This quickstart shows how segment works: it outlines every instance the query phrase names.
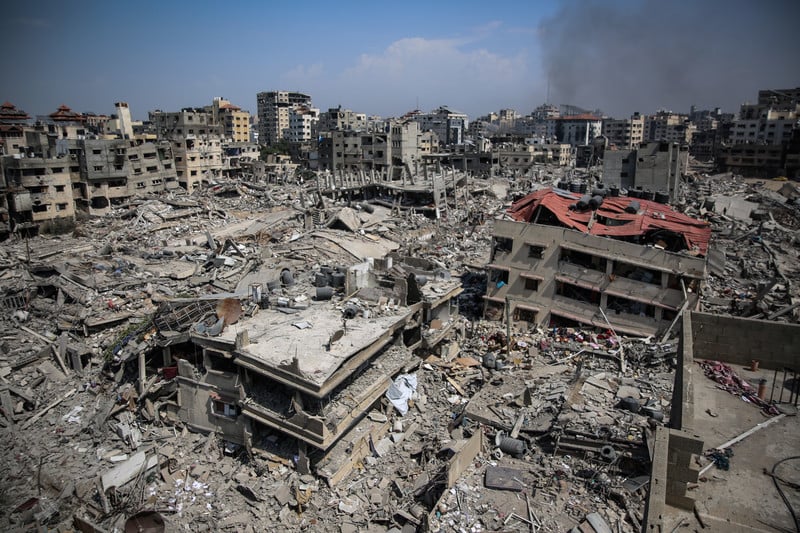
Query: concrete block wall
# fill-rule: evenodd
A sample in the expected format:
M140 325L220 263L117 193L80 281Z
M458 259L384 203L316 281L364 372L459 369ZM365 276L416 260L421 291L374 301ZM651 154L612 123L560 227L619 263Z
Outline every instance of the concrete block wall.
M700 469L696 461L697 456L703 452L703 441L690 433L664 427L657 427L654 435L652 467L642 532L663 532L665 525L665 510L667 505L686 510L693 510L695 501L688 489L688 483L694 483L698 481Z
M800 370L800 325L761 320L722 316L699 312L691 312L692 347L694 359L711 359L737 365L749 365L752 359L758 360L763 368L772 369L788 367Z
M678 361L673 386L673 399L671 407L669 426L679 430L689 428L693 425L694 415L693 384L693 376L697 369L694 364L692 317L690 313L684 313L681 319L681 329L678 344Z
M696 462L696 457L703 453L703 441L687 433L676 430L670 428L667 457L667 471L666 504L689 510L694 507L694 499L687 491L687 483L697 483L700 469Z

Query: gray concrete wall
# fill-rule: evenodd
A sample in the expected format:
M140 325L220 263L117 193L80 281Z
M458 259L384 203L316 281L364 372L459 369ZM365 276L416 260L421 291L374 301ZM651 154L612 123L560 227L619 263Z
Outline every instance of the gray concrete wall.
M555 277L559 272L559 255L562 246L579 249L588 254L634 265L641 265L658 271L670 273L684 273L687 277L702 278L705 274L705 259L667 252L659 249L587 234L565 228L511 221L495 221L495 237L514 239L510 252L494 254L492 264L502 265L509 268L508 283L499 288L490 278L487 295L492 301L503 302L508 298L513 311L517 304L529 305L539 308L538 319L541 324L548 319L556 291ZM524 273L542 277L537 291L525 290L525 279L520 275ZM529 257L529 243L545 246L542 258ZM608 317L613 323L615 317L613 313ZM638 283L627 279L628 283Z
M760 320L722 316L699 312L691 312L692 343L693 357L697 359L713 359L733 364L748 365L754 359L760 361L760 367L771 369L790 367L796 369L800 368L800 325Z
M636 154L636 150L608 150L604 152L603 161L603 182L608 186L614 186L626 188L632 188L634 181Z

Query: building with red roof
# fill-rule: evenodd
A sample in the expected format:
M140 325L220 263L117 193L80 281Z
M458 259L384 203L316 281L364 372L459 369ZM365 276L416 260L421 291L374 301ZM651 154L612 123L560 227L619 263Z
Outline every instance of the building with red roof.
M697 304L697 291L706 272L705 262L711 231L708 223L676 212L667 205L648 200L623 197L584 196L559 189L548 189L533 192L512 205L507 213L509 219L496 221L490 262L487 267L489 279L485 303L485 316L490 319L508 316L516 323L536 325L582 324L639 336L655 335L664 331L680 312Z

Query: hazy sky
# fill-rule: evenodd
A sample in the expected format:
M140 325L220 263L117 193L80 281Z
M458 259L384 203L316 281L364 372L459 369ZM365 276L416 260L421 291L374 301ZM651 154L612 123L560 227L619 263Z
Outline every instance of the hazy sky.
M507 107L526 114L546 100L549 79L550 103L568 103L622 117L637 111L649 114L661 108L687 112L690 105L734 112L742 102L755 100L758 88L800 87L800 39L796 28L800 15L799 0L647 0L395 1L213 1L33 1L4 0L0 28L0 101L8 100L33 115L50 113L63 103L78 111L112 113L114 101L127 100L135 118L146 118L147 110L209 105L214 96L222 96L255 113L257 91L294 90L309 93L320 110L339 105L370 114L397 116L418 106L427 111L444 104L475 117Z

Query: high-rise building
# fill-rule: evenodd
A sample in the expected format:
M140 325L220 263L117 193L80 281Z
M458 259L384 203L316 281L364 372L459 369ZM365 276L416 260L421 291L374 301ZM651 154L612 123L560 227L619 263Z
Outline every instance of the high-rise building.
M286 132L290 127L290 110L302 106L311 108L311 96L302 93L285 91L270 91L257 93L257 110L259 123L258 127L259 139L260 144L272 145L286 138Z

